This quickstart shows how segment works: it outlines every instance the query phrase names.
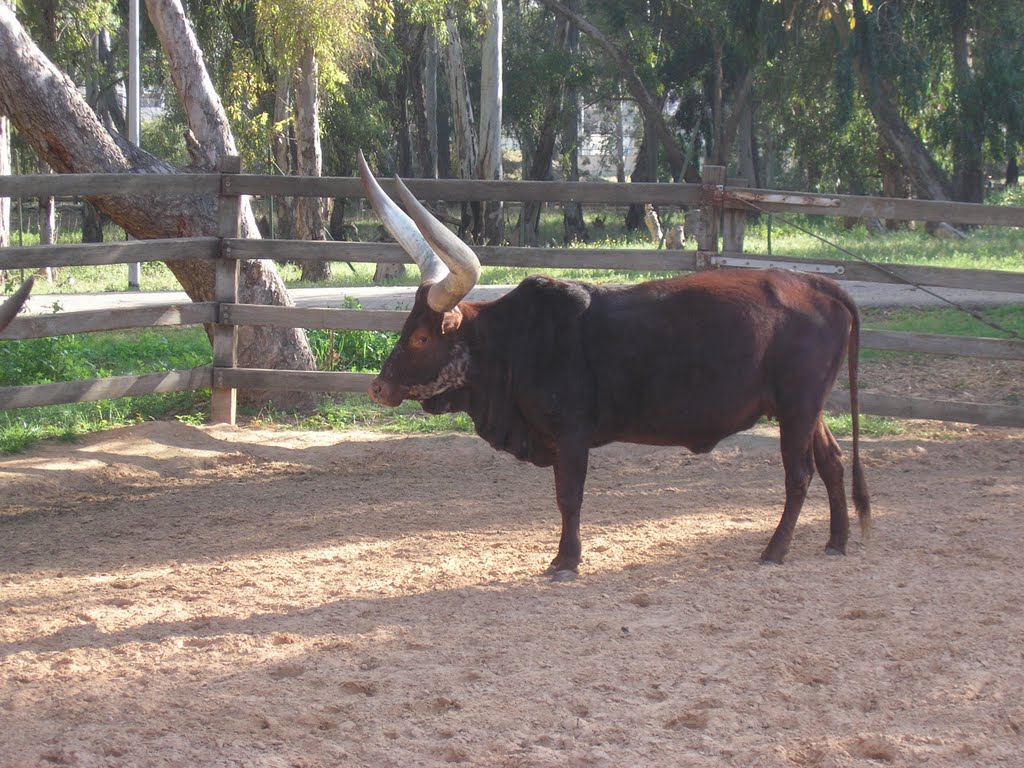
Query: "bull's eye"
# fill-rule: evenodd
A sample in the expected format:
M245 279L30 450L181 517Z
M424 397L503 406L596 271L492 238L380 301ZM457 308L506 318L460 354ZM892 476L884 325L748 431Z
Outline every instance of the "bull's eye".
M424 347L428 345L430 340L428 335L424 333L421 333L414 335L412 340L415 347Z

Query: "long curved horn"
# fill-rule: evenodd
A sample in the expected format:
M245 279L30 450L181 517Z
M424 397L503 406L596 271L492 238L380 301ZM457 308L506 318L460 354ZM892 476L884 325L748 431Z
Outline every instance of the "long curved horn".
M428 300L432 308L441 312L453 309L475 285L479 277L480 263L472 249L432 215L412 194L396 175L395 180L399 194L409 214L421 233L450 270L450 274L430 288Z
M423 237L413 221L382 189L370 170L361 149L358 154L358 160L363 189L372 206L387 230L419 266L422 283L431 282L437 285L449 275L449 270Z

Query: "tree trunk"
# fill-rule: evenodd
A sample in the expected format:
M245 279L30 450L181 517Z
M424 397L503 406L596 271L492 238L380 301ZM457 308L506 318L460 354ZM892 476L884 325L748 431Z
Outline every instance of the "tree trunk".
M861 92L873 116L880 135L912 180L918 194L923 198L935 200L952 200L952 186L948 177L934 159L922 141L904 121L883 85L873 71L871 52L852 45L849 19L835 12L832 17L835 28L844 47L851 51L853 70ZM862 0L855 2L858 30L866 27Z
M271 143L275 167L280 175L292 175L297 164L293 149L294 124L291 101L291 88L292 72L286 71L279 74L276 85L271 136ZM274 209L274 238L293 239L295 235L295 197L281 195L273 197Z
M438 179L439 168L438 163L439 148L438 139L438 87L439 51L437 37L432 27L424 25L422 50L423 64L420 80L421 90L423 124L421 128L421 142L423 155L421 159L421 177Z
M653 128L645 118L643 125L643 136L638 150L634 169L630 177L631 183L639 183L656 181L657 159L657 141L653 134ZM628 209L625 220L626 230L632 232L638 230L645 225L645 212L643 204L631 204Z
M115 70L115 62L108 30L103 29L94 37L93 50L103 75L102 80L97 76L91 77L86 86L86 99L108 130L127 135L126 118L116 91L117 77Z
M723 95L724 81L723 63L724 53L724 42L720 39L714 39L713 44L713 58L712 69L713 73L711 102L712 106L712 139L707 158L712 165L725 165L725 150L722 130L723 122L722 114L724 99Z
M445 50L445 60L454 128L454 143L458 177L462 179L472 179L478 163L477 135L465 66L465 60L457 20L450 18L445 21L448 35L448 44ZM477 243L483 230L479 214L479 204L468 204L462 205L463 233L468 231Z
M77 87L40 52L10 11L0 6L0 70L7 74L0 80L0 112L7 114L21 135L50 166L59 173L179 173L178 169L108 132L78 93ZM135 238L210 236L218 232L217 203L214 197L137 195L132 197L96 196L89 200ZM239 329L239 364L243 366L311 370L316 367L303 331L262 326ZM287 293L271 261L247 261L243 263L239 300L246 303L291 305ZM172 261L167 264L194 301L214 300L214 265L196 261ZM222 110L218 111L223 132L203 131L204 114L214 122L219 118L211 100L205 109L198 108L197 123L191 129L206 134L206 159L235 152ZM173 52L172 72L182 70L182 57L192 59L191 76L206 75L192 37L192 45ZM308 404L312 400L301 393L288 393L273 398L279 405ZM246 200L246 236L259 237L251 211ZM151 20L166 11L157 0L149 0ZM269 399L269 393L248 393L247 402L262 403ZM186 99L196 111L196 93ZM178 9L180 26L186 23L178 5ZM211 86L205 95L215 97Z
M967 0L959 0L953 4L952 37L954 84L957 96L958 119L953 139L954 195L960 202L984 203L985 177L983 163L984 108L984 100L978 93L969 40L971 30L968 16L970 9Z
M5 111L0 110L0 177L12 175L11 132L11 125ZM11 197L0 197L0 248L8 247L10 243L11 205ZM14 0L0 0L0 6L11 10ZM0 286L4 283L5 276L0 269Z
M319 65L311 46L304 53L295 74L296 135L298 152L298 175L317 178L322 175L322 152L320 134L318 77ZM323 202L319 197L299 196L296 202L297 239L319 241L325 239L325 222ZM311 282L323 282L330 278L332 269L328 260L307 260L302 262L301 280Z
M104 240L104 234L103 230L104 218L102 214L98 211L92 203L86 200L82 205L82 243L102 243Z
M581 126L582 112L580 90L574 84L570 84L565 94L565 104L563 138L563 153L568 158L568 167L563 170L563 176L568 181L575 182L579 180L579 150L581 138ZM563 243L585 242L588 238L582 206L579 202L568 202L563 205ZM579 57L579 27L570 20L566 40L566 49L571 62ZM579 12L580 0L569 0L567 7L575 13Z
M1019 181L1019 167L1016 155L1016 146L1011 146L1008 153L1008 157L1004 179L1006 187L1012 187L1017 185Z
M479 178L486 180L501 180L503 172L501 140L502 136L502 46L503 24L502 0L487 0L486 5L487 26L484 35L481 54L480 130L479 151ZM484 220L484 241L491 245L499 245L504 241L503 206L502 201L490 201L483 204L481 214Z
M747 181L748 186L755 187L759 186L758 180L759 176L757 169L755 151L753 109L752 100L748 98L742 106L738 119L738 136L737 151L739 176Z
M566 78L555 76L548 81L545 110L537 140L528 164L524 166L524 180L547 180L551 178L552 165L558 130L561 121L566 91ZM521 210L521 219L518 230L521 234L521 245L530 246L538 245L539 218L544 204L540 201L524 201ZM551 42L556 49L565 47L571 22L557 15ZM524 164L527 159L524 155Z
M672 171L673 180L679 181L685 169L685 156L673 132L662 114L662 104L647 90L627 55L597 28L578 13L573 11L556 0L541 0L542 4L576 23L581 31L586 34L601 48L607 53L625 81L625 85L635 100L645 119L650 121L655 137L665 151Z

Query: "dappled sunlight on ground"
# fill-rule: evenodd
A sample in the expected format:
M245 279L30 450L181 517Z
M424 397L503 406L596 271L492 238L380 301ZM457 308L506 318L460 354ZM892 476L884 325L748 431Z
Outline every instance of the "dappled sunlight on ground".
M801 765L815 766L1008 764L1023 751L1024 517L1020 516L1022 433L987 429L942 442L913 437L867 440L864 456L876 511L874 540L865 547L855 529L847 558L827 558L828 513L824 490L815 480L786 566L762 567L756 559L778 521L783 497L782 468L771 427L729 441L710 455L695 456L678 449L616 446L594 451L583 515L585 561L578 581L555 585L540 575L556 548L558 529L550 471L522 465L467 436L397 438L368 434L278 432L162 423L141 425L0 460L0 578L0 766L238 764L328 766Z

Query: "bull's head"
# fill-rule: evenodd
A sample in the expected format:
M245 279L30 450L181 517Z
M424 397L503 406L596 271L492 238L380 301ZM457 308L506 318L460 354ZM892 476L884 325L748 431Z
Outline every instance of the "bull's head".
M359 158L360 173L366 196L387 229L420 268L421 282L413 308L405 323L398 341L369 390L370 398L381 405L396 406L406 399L425 401L464 384L469 365L469 350L458 334L464 316L458 305L476 283L480 269L479 261L471 249L421 205L396 175L395 183L408 215L380 188L360 151Z
M33 286L34 277L29 277L22 285L17 292L5 301L0 307L0 332L14 319L26 301Z

